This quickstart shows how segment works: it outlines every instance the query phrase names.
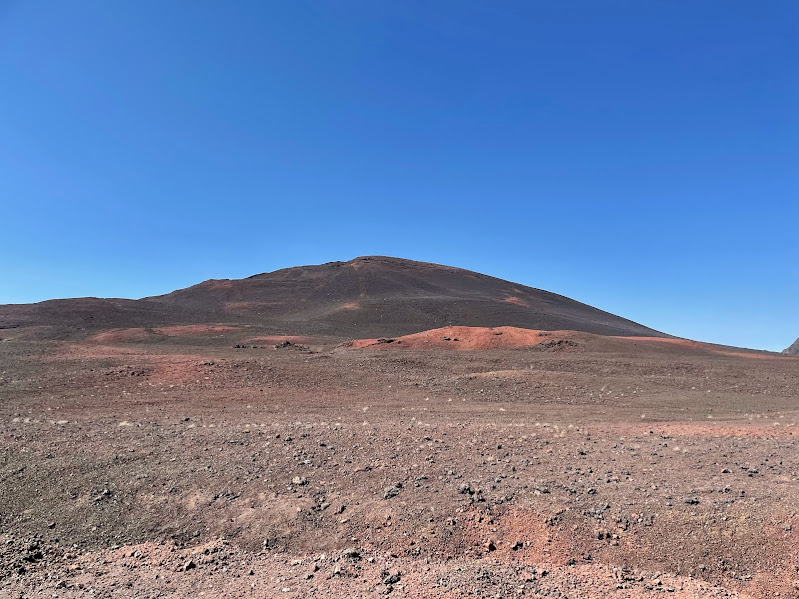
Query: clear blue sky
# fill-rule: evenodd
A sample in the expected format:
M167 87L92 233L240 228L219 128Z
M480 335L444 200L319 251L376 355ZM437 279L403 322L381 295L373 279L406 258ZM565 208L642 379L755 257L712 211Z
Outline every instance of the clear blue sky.
M295 0L276 2L144 1L0 2L0 304L72 296L138 297L170 291L209 278L234 278L292 265L383 254L461 266L561 293L679 336L758 348L783 349L799 335L799 1L714 0L454 1Z

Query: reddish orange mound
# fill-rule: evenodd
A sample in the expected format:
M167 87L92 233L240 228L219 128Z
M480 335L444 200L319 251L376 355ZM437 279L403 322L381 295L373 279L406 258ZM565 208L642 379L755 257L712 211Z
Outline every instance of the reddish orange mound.
M367 339L355 340L351 346L355 348L387 348L396 347L408 349L435 349L480 350L525 347L551 342L565 341L572 333L568 331L543 331L506 326L495 327L448 326L390 339Z

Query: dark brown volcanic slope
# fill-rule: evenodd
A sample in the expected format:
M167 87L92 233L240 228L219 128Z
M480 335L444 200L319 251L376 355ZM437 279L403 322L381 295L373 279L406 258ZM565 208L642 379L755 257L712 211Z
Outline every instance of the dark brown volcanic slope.
M542 329L570 329L603 334L653 335L657 333L636 323L558 295L462 269L389 257L361 257L350 261L284 269L239 280L210 281L151 300L221 313L237 314L247 318L274 319L284 323L293 332L315 332L347 336L355 334L399 335L452 324L476 326L496 326L503 325Z
M662 334L636 323L559 295L462 269L388 257L362 257L349 261L284 269L239 280L211 280L166 295L134 300L117 300L90 298L51 301L28 305L0 306L0 328L37 325L83 328L90 330L118 327L150 327L172 324L226 324L258 326L275 333L328 335L339 337L397 336L449 325L488 326L509 326L549 330L575 330L605 335L658 336Z
M782 352L783 354L792 355L799 355L799 339L797 339L792 345L787 348Z

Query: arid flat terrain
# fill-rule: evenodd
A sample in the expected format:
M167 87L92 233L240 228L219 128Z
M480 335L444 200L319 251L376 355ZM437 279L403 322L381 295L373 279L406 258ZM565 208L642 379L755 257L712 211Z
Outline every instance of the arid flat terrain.
M457 321L385 327L370 318L361 335L349 335L355 320L338 330L321 316L304 331L300 321L211 316L207 301L184 310L164 309L162 319L120 317L101 300L89 300L102 307L96 315L84 307L59 322L57 310L44 318L40 307L3 307L0 347L0 597L399 597L718 598L799 598L799 358L674 339L632 323L618 333L557 325L563 314L544 323L505 321L493 304L472 323ZM607 327L629 321L601 313ZM103 323L77 323L90 315Z

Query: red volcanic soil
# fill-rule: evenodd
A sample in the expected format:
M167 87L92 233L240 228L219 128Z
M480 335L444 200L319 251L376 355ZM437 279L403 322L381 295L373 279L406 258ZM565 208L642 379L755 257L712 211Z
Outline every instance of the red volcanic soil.
M382 352L342 347L336 341L307 337L310 348L234 348L242 330L206 335L191 327L135 341L114 336L84 341L29 341L23 336L0 343L0 594L21 597L146 596L372 597L389 593L411 597L569 597L630 599L669 596L691 599L796 597L799 518L799 372L792 357L755 360L690 345L505 328L474 330L454 327L411 336L406 344L381 344ZM483 350L449 351L444 335ZM568 352L538 344L574 340Z
M479 350L527 347L536 345L561 342L577 335L572 331L543 331L526 329L515 327L483 327L449 326L395 338L363 339L352 342L351 347L358 348L366 347L384 349L394 345L401 349L436 349Z
M483 350L533 347L558 350L581 351L590 346L594 350L620 350L626 347L628 351L644 349L671 349L676 352L685 351L698 354L714 354L768 360L785 359L778 354L728 347L676 338L599 336L575 331L544 331L510 327L484 327L450 326L393 338L359 339L348 343L347 347L376 349L439 350Z

